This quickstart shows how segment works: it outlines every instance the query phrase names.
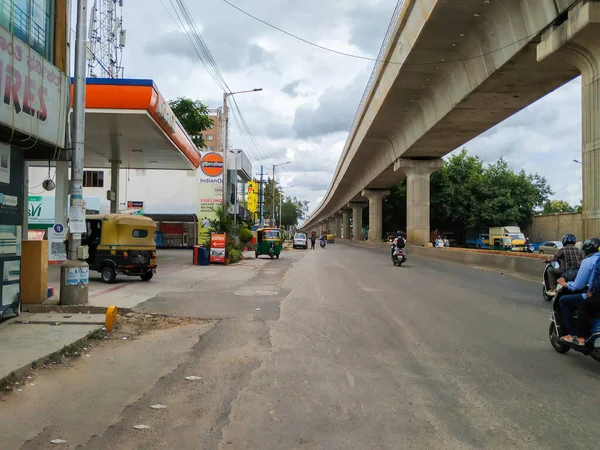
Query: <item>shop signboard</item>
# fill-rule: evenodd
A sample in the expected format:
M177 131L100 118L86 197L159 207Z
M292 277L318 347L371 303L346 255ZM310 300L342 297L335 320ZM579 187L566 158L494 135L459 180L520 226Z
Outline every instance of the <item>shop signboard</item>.
M11 127L27 136L36 138L58 147L64 147L67 111L67 95L70 84L67 76L24 43L6 30L0 27L0 66L6 76L0 77L0 89L6 93L4 102L0 102L0 122Z
M250 212L254 220L257 216L259 205L259 183L256 181L251 181L247 183L247 208Z
M226 247L226 233L214 233L214 232L210 234L210 263L225 263Z
M198 217L199 221L198 228L198 242L203 243L207 241L209 236L211 227L210 222L218 217L217 216L214 209L222 205L223 187L223 158L222 154L214 152L201 152L201 157L200 168L198 169L199 193L199 210Z
M55 196L28 196L28 224L30 229L46 229L53 226L55 217ZM85 209L85 214L98 214L100 210L100 197L84 197L82 204Z

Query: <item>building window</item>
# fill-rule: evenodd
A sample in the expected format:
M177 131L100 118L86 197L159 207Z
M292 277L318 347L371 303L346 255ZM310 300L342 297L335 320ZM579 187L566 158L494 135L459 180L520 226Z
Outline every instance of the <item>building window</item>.
M54 17L55 13L54 9L55 1L51 0L0 0L0 25L9 32L25 43L47 60L52 62L54 55Z
M84 171L83 183L83 187L104 187L104 171Z
M213 139L213 135L212 134L208 134L205 136L205 140L210 141L214 140Z

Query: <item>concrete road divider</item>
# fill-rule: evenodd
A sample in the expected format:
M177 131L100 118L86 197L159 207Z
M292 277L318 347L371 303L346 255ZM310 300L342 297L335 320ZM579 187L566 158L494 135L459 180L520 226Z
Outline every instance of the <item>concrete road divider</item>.
M535 254L516 254L507 252L481 251L464 249L442 248L429 248L414 246L410 246L407 250L408 255L415 255L453 262L466 265L485 268L519 275L534 279L540 279L544 266L542 262L545 258Z

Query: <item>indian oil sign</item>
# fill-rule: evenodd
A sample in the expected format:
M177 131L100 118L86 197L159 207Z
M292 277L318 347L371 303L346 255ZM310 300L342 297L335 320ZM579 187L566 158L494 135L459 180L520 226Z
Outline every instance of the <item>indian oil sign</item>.
M215 208L222 205L223 187L223 173L224 166L223 161L223 157L220 153L210 152L200 152L201 156L200 166L197 172L198 176L199 204L198 217L199 221L198 234L198 242L203 243L208 239L209 233L210 221L216 219Z
M224 165L223 158L221 154L210 152L212 153L207 153L202 156L200 164L201 169L204 174L210 177L217 177L223 173Z

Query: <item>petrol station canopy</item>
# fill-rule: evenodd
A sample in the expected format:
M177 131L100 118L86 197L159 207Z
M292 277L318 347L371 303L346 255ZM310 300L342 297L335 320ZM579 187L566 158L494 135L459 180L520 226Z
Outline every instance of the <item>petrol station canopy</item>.
M146 169L193 170L199 166L200 157L195 144L179 122L152 80L116 79L105 79L91 78L87 80L86 95L85 134L85 153L84 168L111 168L111 161L121 161L121 168Z

